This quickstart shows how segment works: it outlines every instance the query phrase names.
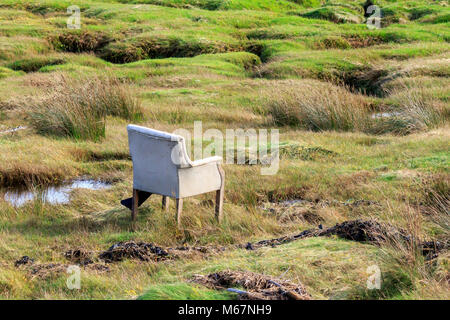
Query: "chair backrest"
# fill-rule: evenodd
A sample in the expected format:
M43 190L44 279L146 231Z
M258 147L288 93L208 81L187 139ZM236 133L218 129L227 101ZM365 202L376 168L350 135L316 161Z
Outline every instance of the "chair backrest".
M156 130L134 125L127 125L130 152L133 163L133 184L135 189L168 196L173 197L178 197L179 191L178 168L186 165L185 152L185 145L183 137Z

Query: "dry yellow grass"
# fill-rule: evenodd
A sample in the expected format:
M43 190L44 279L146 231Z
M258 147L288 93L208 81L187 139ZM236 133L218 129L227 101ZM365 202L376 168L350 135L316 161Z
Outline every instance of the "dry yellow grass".
M319 131L327 130L346 131L362 131L366 128L370 118L370 101L362 95L351 93L347 88L317 81L304 81L296 82L292 81L280 83L268 92L268 105L269 111L276 125L288 125L297 127L308 130Z

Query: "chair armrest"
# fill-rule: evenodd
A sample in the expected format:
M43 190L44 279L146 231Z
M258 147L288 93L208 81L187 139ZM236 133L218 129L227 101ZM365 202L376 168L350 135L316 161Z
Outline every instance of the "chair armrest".
M211 157L190 162L191 167L196 167L211 163L217 162L221 162L222 161L222 157L216 156L212 156L214 157Z

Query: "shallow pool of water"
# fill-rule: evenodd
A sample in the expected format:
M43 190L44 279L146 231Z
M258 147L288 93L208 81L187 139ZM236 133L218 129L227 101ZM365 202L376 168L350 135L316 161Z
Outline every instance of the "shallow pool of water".
M374 119L379 118L388 118L400 115L400 113L398 112L385 112L381 113L376 113L372 114L372 118Z
M20 126L10 129L0 131L0 134L13 133L18 131L23 130L27 128L26 126Z
M45 203L54 204L66 204L70 202L70 194L73 189L83 189L96 190L107 189L111 187L111 184L96 180L86 179L78 179L64 184L60 186L50 186L42 190L11 190L6 192L4 198L6 201L15 207L20 207L31 201L38 199Z
M286 200L279 203L280 204L284 206L292 206L303 205L309 203L309 201L301 199L296 199L292 200Z

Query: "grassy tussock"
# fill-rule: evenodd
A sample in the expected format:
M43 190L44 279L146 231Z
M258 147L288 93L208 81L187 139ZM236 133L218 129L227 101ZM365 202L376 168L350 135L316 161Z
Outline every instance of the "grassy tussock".
M23 163L12 163L8 165L2 165L0 168L0 186L7 187L26 187L42 185L47 185L53 183L60 183L69 176L73 175L73 170L63 168L59 166L50 166L45 164Z
M291 126L313 131L333 130L338 131L357 131L374 134L387 134L406 135L411 133L433 129L446 124L449 118L450 110L446 104L430 95L423 87L403 87L394 89L388 92L391 106L382 114L375 114L370 100L365 95L351 93L348 88L310 81L292 82L287 86L281 85L271 90L267 102L268 112L272 117L274 124L282 126Z
M28 120L38 133L60 136L66 136L77 139L99 140L105 136L105 123L107 115L115 116L130 120L137 121L143 118L140 103L130 92L127 86L115 78L108 77L104 78L97 77L91 78L72 79L59 74L56 88L47 88L43 97L32 102L27 112Z
M433 219L435 223L442 226L442 230L446 230L447 234L450 233L450 215L449 217L450 209L450 174L441 173L437 174L434 174L423 179L419 186L423 193L423 204L427 207L428 211L435 219Z
M423 256L420 244L422 240L426 240L424 230L425 219L419 210L407 204L406 209L401 211L390 209L390 220L395 221L404 221L403 225L406 232L411 235L410 240L406 241L398 239L392 239L381 245L380 265L382 272L382 290L374 290L369 294L368 298L394 298L397 296L407 297L413 299L448 299L448 273L445 266L448 260L448 253L442 252L439 257L429 261Z
M315 19L327 20L336 23L340 24L345 23L360 23L362 20L361 16L360 16L355 12L346 8L328 7L322 7L308 12L299 14L301 16L306 18Z
M406 35L386 32L382 33L381 32L377 34L346 34L338 36L333 35L319 38L314 40L310 45L311 48L323 50L324 49L334 49L332 48L340 49L365 48L381 44L392 42L399 43L408 41Z
M354 131L361 130L366 127L369 120L369 102L364 96L351 93L345 88L313 81L305 81L303 82L290 82L288 86L283 86L275 88L270 92L270 98L268 104L269 112L272 117L275 124L283 126L286 125L299 127L303 129L315 131L329 130L344 131Z
M390 133L404 135L416 132L430 130L445 125L448 121L450 117L450 108L444 103L429 95L424 88L418 87L404 87L399 89L395 89L390 92L391 99L393 100L393 106L387 110L391 113L390 117L375 118L374 124L367 131L377 134Z

